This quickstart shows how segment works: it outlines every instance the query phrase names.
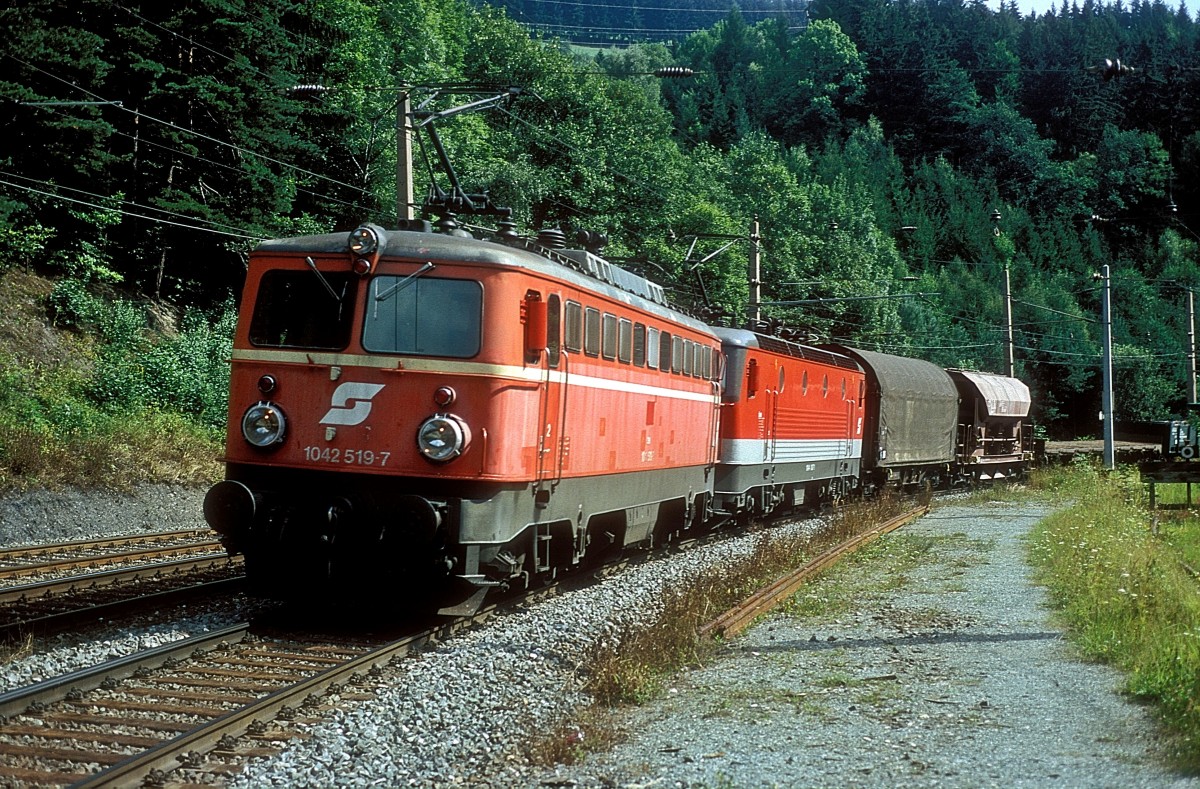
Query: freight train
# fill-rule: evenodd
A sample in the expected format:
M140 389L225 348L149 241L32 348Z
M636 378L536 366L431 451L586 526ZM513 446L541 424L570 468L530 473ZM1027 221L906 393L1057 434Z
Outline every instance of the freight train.
M454 588L466 607L475 606L490 589L523 585L605 559L629 546L667 542L683 534L890 486L950 485L1020 475L1030 462L1029 389L1015 378L939 368L928 362L840 346L811 347L755 331L711 326L669 305L663 287L583 249L566 249L561 232L526 239L506 229L487 241L417 221L398 231L367 224L351 232L266 241L251 254L233 349L225 479L207 493L203 513L230 552L245 554L247 577L261 594L282 597L401 595L413 601L431 586Z

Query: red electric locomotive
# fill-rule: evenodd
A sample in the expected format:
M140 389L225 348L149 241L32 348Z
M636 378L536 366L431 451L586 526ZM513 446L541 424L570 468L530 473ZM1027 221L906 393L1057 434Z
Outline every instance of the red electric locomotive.
M744 330L717 329L727 362L723 399L720 454L714 489L716 510L743 518L845 495L857 487L862 449L865 383L864 372L856 362L843 355Z
M205 516L230 550L245 553L249 579L266 594L400 592L450 576L469 581L476 600L490 586L526 581L625 545L654 539L685 527L706 512L717 445L721 344L705 325L668 307L661 288L582 250L556 249L512 236L491 241L418 230L390 231L366 224L352 233L263 242L251 256L233 353L226 478L205 497Z

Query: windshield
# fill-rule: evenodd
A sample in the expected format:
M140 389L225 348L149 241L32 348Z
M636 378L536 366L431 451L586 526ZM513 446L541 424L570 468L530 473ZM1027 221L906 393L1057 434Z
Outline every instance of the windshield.
M265 273L260 282L249 332L250 343L259 346L287 347L338 350L345 348L349 340L354 298L349 297L351 277L349 272L326 272L319 277L309 270L273 270Z
M396 288L406 278L402 276L378 276L372 282L368 298L363 336L363 348L372 352L435 356L472 357L480 351L482 314L482 287L477 281L442 279L427 276L408 280L402 287Z

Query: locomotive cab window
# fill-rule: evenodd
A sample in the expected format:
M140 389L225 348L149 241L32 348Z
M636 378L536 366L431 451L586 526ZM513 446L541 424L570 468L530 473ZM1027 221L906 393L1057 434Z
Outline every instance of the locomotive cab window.
M323 272L318 276L307 270L272 270L265 273L260 281L249 332L250 342L257 346L266 346L340 350L345 348L349 341L354 302L350 272Z
M405 282L406 276L381 275L372 280L368 298L362 343L365 349L370 352L426 356L473 357L480 351L482 318L482 286L476 281L425 277Z

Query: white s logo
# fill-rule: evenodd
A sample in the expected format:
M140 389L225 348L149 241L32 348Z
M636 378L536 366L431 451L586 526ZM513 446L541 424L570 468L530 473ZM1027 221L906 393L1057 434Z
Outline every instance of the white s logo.
M371 399L383 389L384 385L356 382L345 382L337 387L332 396L332 407L320 421L320 424L350 426L359 424L366 420L372 408Z

